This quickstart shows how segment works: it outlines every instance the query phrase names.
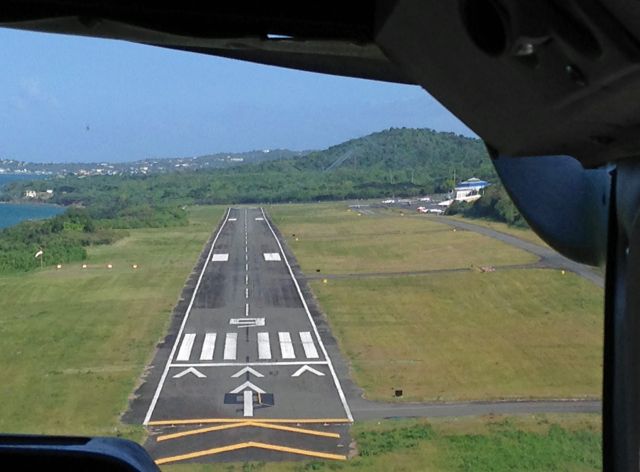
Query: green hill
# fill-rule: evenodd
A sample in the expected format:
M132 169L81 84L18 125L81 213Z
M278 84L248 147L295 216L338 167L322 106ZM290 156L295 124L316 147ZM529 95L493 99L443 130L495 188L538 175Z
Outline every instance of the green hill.
M450 133L437 132L427 129L401 129L386 130L348 141L321 151L311 152L304 156L244 165L226 169L187 171L145 176L103 176L82 178L70 177L43 182L15 183L6 188L6 198L19 199L26 188L38 190L53 188L54 196L49 201L62 204L80 204L86 206L105 204L122 208L128 205L155 204L274 202L324 200L354 198L374 198L394 195L402 197L450 190L453 185L453 174L460 180L473 176L494 182L496 177L482 141Z

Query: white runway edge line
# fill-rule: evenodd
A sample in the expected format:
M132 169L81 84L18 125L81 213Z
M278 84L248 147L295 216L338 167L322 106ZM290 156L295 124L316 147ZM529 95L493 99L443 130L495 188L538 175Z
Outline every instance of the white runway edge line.
M353 417L349 407L345 396L330 358L321 339L316 325L312 317L307 304L305 300L298 282L294 274L290 264L281 244L265 214L264 209L260 208L265 222L269 228L279 248L302 303L308 317L309 321L313 328L314 333L324 356L327 361L327 365L331 373L334 383L348 419L353 423Z
M193 305L199 288L210 259L211 260L215 245L229 218L231 208L228 208L225 218L216 235L212 243L208 254L206 258L201 272L196 284L195 288L179 329L177 335L159 382L142 425L148 425L167 377L174 356Z

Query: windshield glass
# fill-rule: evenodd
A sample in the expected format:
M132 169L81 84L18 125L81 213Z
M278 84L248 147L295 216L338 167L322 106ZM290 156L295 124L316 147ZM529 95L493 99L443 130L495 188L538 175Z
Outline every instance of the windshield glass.
M162 468L180 464L188 470L517 470L529 462L531 470L600 469L603 269L577 264L556 253L530 229L502 187L481 139L419 87L296 71L123 42L0 29L0 49L6 73L0 75L0 290L0 346L4 380L0 385L0 433L115 436L141 443Z

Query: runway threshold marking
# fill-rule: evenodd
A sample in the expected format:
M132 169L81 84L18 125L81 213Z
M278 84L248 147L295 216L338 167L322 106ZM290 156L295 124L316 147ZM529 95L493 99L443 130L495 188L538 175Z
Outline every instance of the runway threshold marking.
M179 361L189 361L191 351L195 340L196 334L194 333L185 334L184 338L180 347L176 360Z
M217 336L215 332L210 332L205 334L205 339L202 348L200 358L203 361L208 360L212 360L214 356L215 345Z
M195 435L202 434L230 429L245 427L252 427L276 430L315 436L340 439L340 433L334 433L282 425L265 423L261 420L242 420L235 423L221 425L174 433L158 436L155 440L159 442Z
M289 332L278 332L279 339L281 352L281 357L284 359L295 359L295 355L292 341Z
M353 422L353 419L343 418L292 418L272 419L260 419L259 423L280 424L349 424ZM163 420L150 421L148 424L151 426L165 426L180 425L199 424L234 423L243 422L238 418L202 418L198 419L185 419Z
M299 332L299 336L301 340L306 357L310 359L313 358L319 358L317 350L315 346L310 332Z
M224 352L223 356L224 360L235 360L237 353L237 333L227 333L225 339Z
M241 443L205 450L174 456L159 459L155 461L157 465L197 458L218 454L224 452L229 452L252 447L280 452L296 454L324 459L341 460L345 460L348 458L344 455L334 454L322 452L265 443L249 441L249 442Z
M268 332L257 332L258 346L258 355L259 359L271 359L272 355L271 352L269 334Z

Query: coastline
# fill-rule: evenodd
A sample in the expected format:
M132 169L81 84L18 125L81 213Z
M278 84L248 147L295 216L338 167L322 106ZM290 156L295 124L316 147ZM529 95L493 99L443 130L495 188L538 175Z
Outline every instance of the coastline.
M14 226L24 221L31 221L47 219L63 213L66 207L61 205L38 202L31 203L27 202L16 203L14 202L0 202L0 230Z

